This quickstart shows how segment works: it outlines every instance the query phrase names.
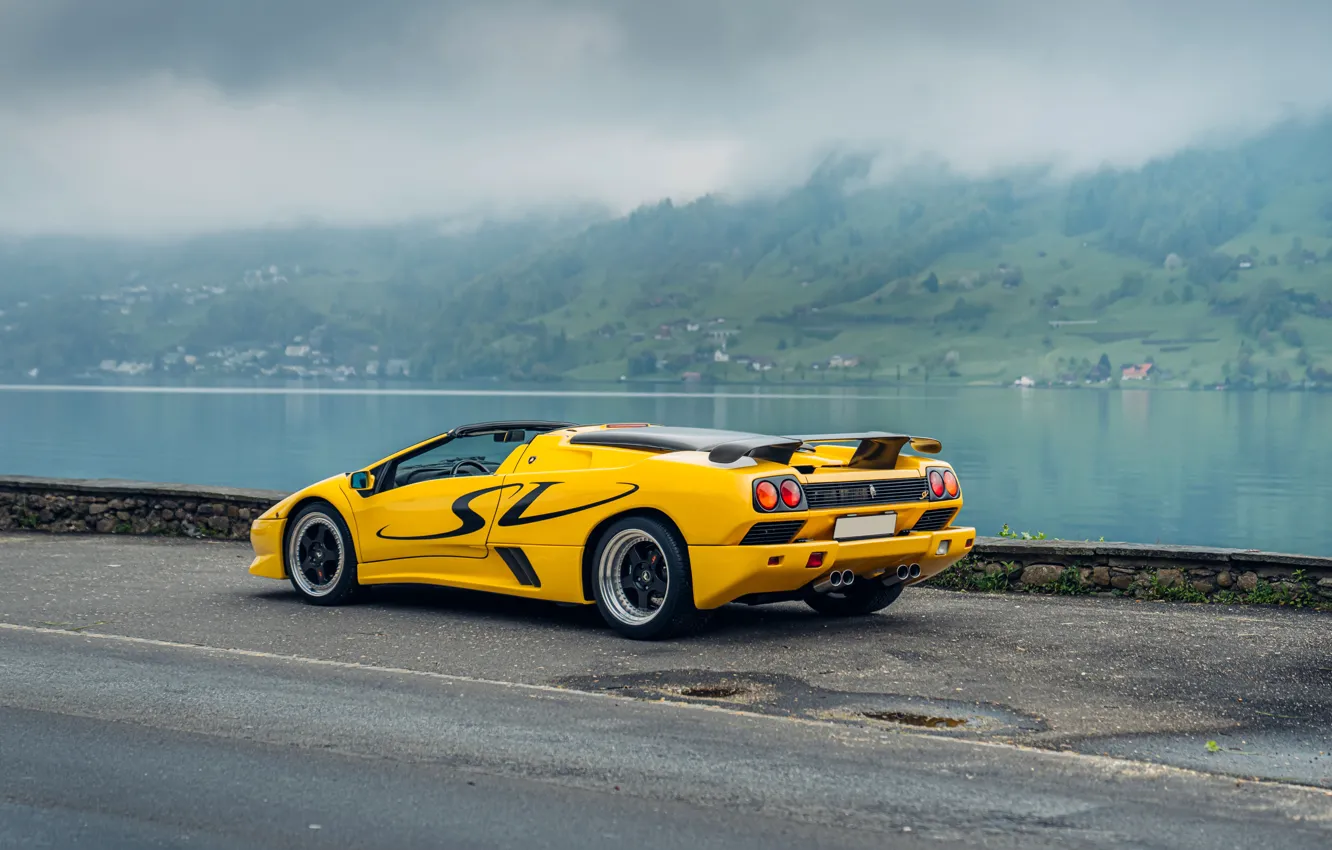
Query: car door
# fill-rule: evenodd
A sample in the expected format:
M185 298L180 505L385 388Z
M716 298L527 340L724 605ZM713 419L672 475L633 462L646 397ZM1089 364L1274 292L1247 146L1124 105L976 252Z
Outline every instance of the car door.
M488 553L486 540L505 486L502 476L494 474L514 448L489 434L455 439L446 438L387 463L374 493L364 496L356 508L360 562L369 563L407 559L484 559ZM414 572L428 565L414 565Z

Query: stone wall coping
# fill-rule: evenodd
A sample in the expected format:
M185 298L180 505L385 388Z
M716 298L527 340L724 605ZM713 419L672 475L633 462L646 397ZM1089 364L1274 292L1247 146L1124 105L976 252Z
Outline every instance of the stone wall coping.
M289 493L280 491L195 485L172 483L153 483L114 479L64 479L9 475L0 477L0 491L72 493L83 495L126 496L146 498L184 499L209 502L240 502L251 503L262 502L273 504L287 497Z
M1156 561L1165 565L1234 563L1238 570L1254 570L1264 566L1311 569L1332 576L1332 557L1266 552L1257 550L1159 544L1057 540L1053 539L1029 540L995 537L978 537L973 552L982 559L1008 559L1032 564L1045 562L1094 561L1113 564L1125 561L1140 563ZM0 491L91 495L96 496L188 500L203 503L233 503L248 507L257 504L272 505L290 495L283 491L105 479L67 479L9 475L0 477Z
M980 557L1021 559L1033 563L1043 559L1058 562L1070 559L1134 559L1140 561L1234 563L1244 565L1245 569L1264 564L1303 567L1332 572L1332 557L1266 552L1257 550L1158 544L1048 540L1025 540L1006 538L978 537L973 552Z

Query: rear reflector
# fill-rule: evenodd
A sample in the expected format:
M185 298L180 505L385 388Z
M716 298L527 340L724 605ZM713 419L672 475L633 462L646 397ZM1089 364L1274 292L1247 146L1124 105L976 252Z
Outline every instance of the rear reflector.
M812 552L809 556L806 564L807 568L817 568L823 566L825 552Z
M783 559L783 556L771 556L767 562L769 566L775 566L780 565Z
M943 555L949 552L951 540L946 539L941 541L936 551L936 555Z

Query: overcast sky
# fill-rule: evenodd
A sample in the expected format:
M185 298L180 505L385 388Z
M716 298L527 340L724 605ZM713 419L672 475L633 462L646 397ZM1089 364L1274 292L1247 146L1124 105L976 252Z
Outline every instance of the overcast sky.
M878 151L881 179L926 157L968 174L1046 162L1066 172L1110 163L1130 166L1199 140L1256 132L1287 115L1316 113L1332 105L1332 3L1327 0L698 0L484 0L0 0L0 232L158 234L196 232L316 219L345 224L389 222L416 216L506 214L575 201L597 201L619 211L668 196L683 202L711 190L739 194L787 186L837 145Z

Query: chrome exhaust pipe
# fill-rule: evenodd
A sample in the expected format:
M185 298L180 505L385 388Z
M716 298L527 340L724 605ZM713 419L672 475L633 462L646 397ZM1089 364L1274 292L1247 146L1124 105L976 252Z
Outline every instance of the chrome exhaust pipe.
M881 583L886 586L892 586L909 579L909 568L905 563L895 568L887 570L880 578Z
M833 571L830 575L820 580L814 584L812 588L814 592L822 594L830 591L840 586L842 582L842 575L840 571Z
M855 574L849 570L843 570L841 578L841 587L849 587L855 582Z
M909 568L909 574L910 578L916 578L920 577L921 573L921 569L919 564L911 564Z

